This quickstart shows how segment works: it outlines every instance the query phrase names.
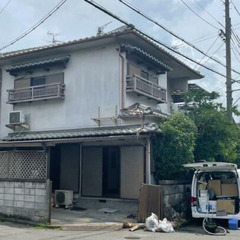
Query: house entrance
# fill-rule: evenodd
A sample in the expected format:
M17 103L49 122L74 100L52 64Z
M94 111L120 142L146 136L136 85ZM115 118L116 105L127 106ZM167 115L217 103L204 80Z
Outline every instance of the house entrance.
M97 197L120 198L120 147L116 146L107 146L105 147L83 147L82 163L82 167L81 190L82 190L81 195L88 197L92 196Z
M72 190L75 192L79 192L79 185L80 153L80 149L79 144L61 144L51 148L50 157L51 158L50 165L50 179L52 182L52 187L53 191L58 190L56 189Z
M104 197L120 197L120 151L119 147L104 147L103 150L103 178L102 180L103 184L102 188Z

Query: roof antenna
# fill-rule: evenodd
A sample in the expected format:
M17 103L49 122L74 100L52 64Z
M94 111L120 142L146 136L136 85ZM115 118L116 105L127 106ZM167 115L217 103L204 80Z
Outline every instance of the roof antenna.
M99 36L103 34L103 31L105 27L111 23L113 22L111 21L99 27L98 28L97 32L97 36Z
M58 40L56 38L57 35L61 35L59 34L48 31L47 34L47 35L52 37L52 40L50 42L54 45L58 43L59 43L63 42Z

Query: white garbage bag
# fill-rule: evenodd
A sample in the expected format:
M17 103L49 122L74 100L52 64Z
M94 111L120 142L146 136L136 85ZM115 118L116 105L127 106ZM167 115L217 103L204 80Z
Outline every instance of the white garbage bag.
M154 232L159 231L163 231L169 233L173 233L174 231L173 227L171 222L170 222L165 218L161 221L162 220L158 220L158 216L156 214L152 213L151 212L151 216L146 219L146 226L148 230Z
M157 214L156 216L154 213L151 213L151 217L150 215L146 220L146 226L149 231L155 232L158 228L158 224L159 225Z
M171 223L172 222L167 221L167 219L165 218L161 221L160 219L159 222L158 228L165 232L169 233L173 233L174 231L173 227Z

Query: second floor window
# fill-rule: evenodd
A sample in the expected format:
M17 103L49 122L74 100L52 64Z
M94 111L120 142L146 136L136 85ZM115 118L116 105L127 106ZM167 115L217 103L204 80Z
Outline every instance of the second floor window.
M14 84L14 89L10 89L6 91L8 91L8 103L15 104L13 103L27 102L43 100L52 99L64 99L64 91L65 87L64 82L64 74L63 72L61 73L57 73L48 75L29 77L24 77L15 79Z
M149 80L149 73L143 70L141 70L141 77L147 80Z
M43 77L35 77L31 78L31 86L35 86L44 85L46 84L46 76L41 76Z
M34 86L44 85L56 83L64 83L64 73L55 73L57 74L53 74L42 76L30 77L15 79L14 85L14 89L24 88Z

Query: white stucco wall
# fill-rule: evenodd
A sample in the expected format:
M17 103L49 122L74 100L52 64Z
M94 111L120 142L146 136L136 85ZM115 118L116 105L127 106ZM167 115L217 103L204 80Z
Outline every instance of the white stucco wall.
M1 127L0 134L1 138L12 131L4 126L8 123L8 115L11 110L22 110L30 120L30 130L33 131L45 130L78 128L87 127L94 127L98 124L91 119L98 117L98 107L101 107L101 117L115 116L115 106L120 104L120 59L115 44L107 47L103 48L82 50L77 52L70 53L71 57L64 71L65 95L65 100L51 100L17 104L13 106L12 104L6 104L8 96L6 89L14 89L14 77L9 75L5 70L7 66L3 68L2 99L1 109L5 112L1 116ZM44 75L48 72L35 72L32 76ZM50 70L49 74L54 73ZM112 126L115 123L111 122ZM55 70L54 72L59 72Z
M100 106L100 117L113 117L116 113L116 106L120 112L121 106L121 89L122 81L121 74L122 60L117 50L118 44L113 43L104 47L88 48L65 52L58 51L56 56L61 56L71 55L70 59L65 69L55 69L48 72L44 71L35 71L27 77L33 77L62 72L64 72L65 94L65 99L50 100L24 103L12 105L6 103L8 99L7 89L14 89L14 77L5 71L11 64L7 66L2 66L3 71L2 92L0 138L2 138L13 131L5 126L9 121L9 112L15 110L22 110L26 116L30 127L30 131L42 131L94 127L99 126L92 118L98 118L98 109ZM128 107L133 104L140 103L150 106L156 110L158 107L158 102L150 99L144 96L140 96L135 93L126 93L127 59L124 59L124 100L124 107ZM167 88L169 84L167 78L167 74L160 74L158 80L160 86ZM118 119L118 125L133 124L139 124L139 120L135 119L129 120L124 120ZM101 126L112 126L116 124L111 120L106 121L101 121ZM164 112L170 112L168 104L160 104L160 109ZM29 57L13 64L21 64L25 62L31 62L30 56ZM171 81L170 90L175 85L182 84L182 81L177 82ZM53 55L45 55L44 58L54 58L55 56ZM23 132L29 130L19 130ZM34 61L39 60L35 57ZM169 90L168 92L168 101L169 99ZM123 52L122 56L126 57Z
M160 74L158 78L158 84L163 87L163 88L168 89L167 73L167 72L164 74ZM170 110L168 99L168 90L167 93L167 103L162 103L158 104L157 110L158 109L164 113L169 113L169 108Z
M172 79L168 80L167 97L167 103L168 101L167 107L168 109L167 110L170 114L171 110L171 106L173 99L172 101L171 93L176 90L181 90L186 93L188 90L188 81L185 79Z

